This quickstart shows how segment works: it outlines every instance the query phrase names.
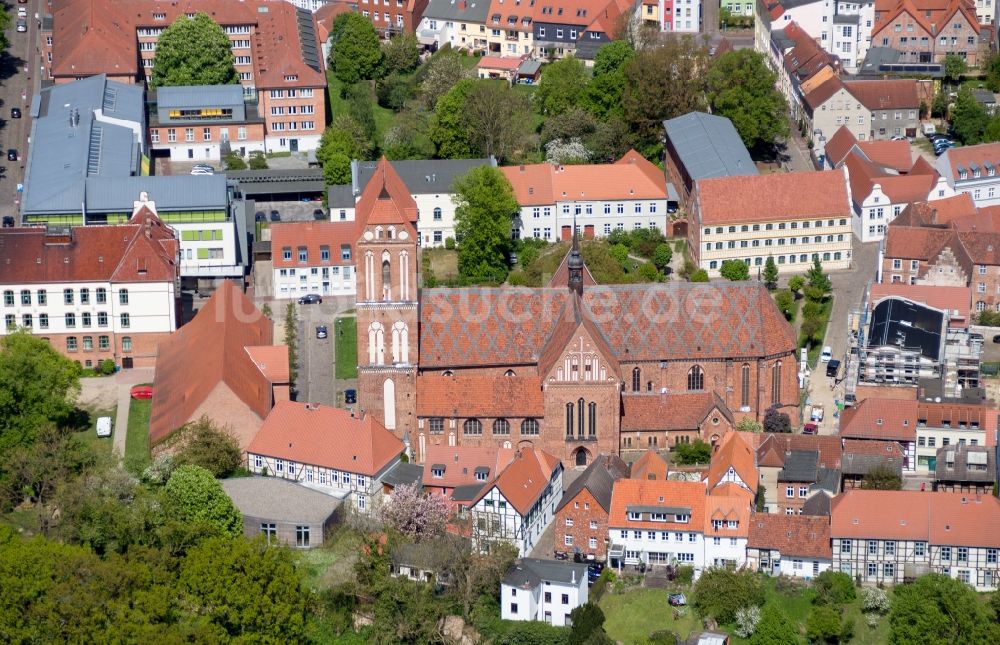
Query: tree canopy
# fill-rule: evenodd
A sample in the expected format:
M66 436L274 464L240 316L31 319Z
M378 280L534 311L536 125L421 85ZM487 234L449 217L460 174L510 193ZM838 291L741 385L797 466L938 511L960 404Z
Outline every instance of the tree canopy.
M724 260L720 268L720 275L725 278L732 281L744 281L749 279L749 267L743 260Z
M185 465L176 469L170 477L163 489L165 509L174 519L187 524L205 525L221 535L236 536L241 535L243 530L242 517L211 472L199 466L193 465Z
M707 99L713 113L730 119L748 149L759 149L773 146L778 140L788 136L787 101L776 87L777 75L769 67L763 54L750 49L741 49L724 53L712 62L706 75Z
M562 113L578 104L589 80L589 74L584 65L580 60L572 56L568 56L546 66L542 72L542 79L536 90L535 99L544 115L557 115Z
M478 166L456 180L454 187L456 210L455 225L459 271L462 276L473 281L491 281L502 282L507 272L507 256L511 247L511 216L518 211L518 204L509 181L500 170L489 166Z
M934 573L922 576L912 583L895 586L892 600L889 641L893 645L952 645L958 643L973 645L985 645L1000 642L1000 627L991 620L987 606L979 600L975 592L969 585L947 575Z
M720 623L732 623L735 619L736 611L742 607L763 605L765 598L765 591L760 578L754 573L746 569L735 571L724 568L712 568L705 571L695 584L693 602L694 607L702 617L713 617Z
M220 26L204 13L196 13L192 19L182 15L160 35L157 45L151 82L152 87L202 85L218 85L238 83L239 77L234 65L231 41Z
M329 57L329 65L336 78L347 85L374 78L380 70L383 54L376 31L370 20L357 13L348 12L338 15L331 29L331 51Z

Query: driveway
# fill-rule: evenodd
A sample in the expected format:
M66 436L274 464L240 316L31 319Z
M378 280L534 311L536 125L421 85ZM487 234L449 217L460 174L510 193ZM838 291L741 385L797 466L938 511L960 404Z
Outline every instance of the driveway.
M113 450L120 458L125 456L126 438L128 427L129 407L131 399L130 392L132 386L141 383L152 383L154 376L154 368L136 368L128 370L122 370L108 380L114 380L117 386L117 407L113 440Z
M298 314L298 329L300 353L299 360L299 372L297 386L298 394L297 399L301 401L315 402L333 406L337 404L335 381L335 360L334 323L337 317L355 303L345 298L324 298L323 303L312 305L298 305L296 309ZM328 332L328 337L324 339L317 338L316 329L320 325L326 325Z

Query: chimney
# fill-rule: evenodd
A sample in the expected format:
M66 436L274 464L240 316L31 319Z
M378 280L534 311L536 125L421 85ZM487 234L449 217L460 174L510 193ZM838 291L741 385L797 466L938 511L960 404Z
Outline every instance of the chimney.
M574 567L571 572L572 576L571 581L571 583L575 585L575 567Z

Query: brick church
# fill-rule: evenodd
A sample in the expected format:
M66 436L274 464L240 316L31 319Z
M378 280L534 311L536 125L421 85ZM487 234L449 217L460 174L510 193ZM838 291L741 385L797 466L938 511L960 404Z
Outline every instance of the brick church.
M767 409L775 405L797 422L798 393L795 336L761 283L688 283L597 285L584 264L575 243L546 288L507 288L419 289L416 203L399 177L384 159L360 196L356 209L357 315L360 407L378 418L409 445L418 463L430 445L494 445L510 448L537 446L573 465L585 465L598 455L667 448L697 438L714 442L745 416L761 421Z

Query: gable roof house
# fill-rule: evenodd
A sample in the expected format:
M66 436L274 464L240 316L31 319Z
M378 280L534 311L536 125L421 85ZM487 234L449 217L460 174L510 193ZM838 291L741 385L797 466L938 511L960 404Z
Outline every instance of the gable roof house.
M898 444L903 454L903 471L913 472L916 464L916 433L918 412L916 401L906 401L891 399L867 398L851 408L845 409L841 415L840 438L879 442L890 442Z
M678 190L681 203L688 203L696 181L714 177L757 175L758 171L739 135L729 119L701 112L692 112L663 122L665 135L665 164L667 179Z
M874 467L885 468L902 478L904 456L900 444L892 441L876 441L845 439L843 443L842 470L842 483L844 490L860 488L865 477Z
M622 431L627 437L622 449L623 454L660 447L660 435L667 434L662 448L674 447L680 442L700 440L713 444L736 426L734 416L719 394L713 392L665 394L647 391L625 394L622 398Z
M346 500L359 512L371 512L377 504L383 490L381 478L399 462L404 449L403 443L369 414L356 415L351 412L319 404L301 403L285 400L276 404L246 450L250 472L257 474L266 474L291 480L323 493Z
M276 402L288 399L289 379L287 346L273 346L273 326L270 320L261 314L245 294L232 282L223 282L190 322L158 345L154 382L155 396L153 400L150 422L150 444L156 452L170 449L169 435L185 424L205 416L227 429L238 439L241 449L246 449Z
M935 463L934 484L934 491L970 493L981 495L991 495L994 486L997 482L996 451L988 446L975 446L966 444L943 446L938 449Z
M627 477L629 468L620 458L614 455L600 455L567 487L555 511L555 553L579 555L588 560L605 560L607 551L608 519L611 508L611 498L615 481Z
M768 574L810 579L831 568L832 552L830 544L830 521L828 517L801 515L755 514L751 520L747 545L747 561L751 568Z
M1000 143L986 143L949 150L940 156L935 163L936 170L947 180L949 187L956 191L970 194L977 207L1000 205Z
M980 64L983 53L980 37L981 28L974 4L968 0L877 0L871 32L871 46L887 47L900 52L900 63L917 63L942 62L947 55L961 56L973 68Z
M558 459L542 450L531 448L523 448L518 450L513 460L482 487L469 504L471 523L471 537L477 548L485 551L490 543L507 542L516 547L520 556L529 553L554 517L556 508L563 495L563 465Z
M456 503L451 494L457 489L465 487L480 489L513 460L515 453L514 449L500 448L491 445L477 446L463 446L429 445L424 455L424 468L422 481L423 489L426 493L442 495L453 507Z
M520 558L512 564L501 582L500 594L501 618L505 620L527 620L542 621L555 626L566 626L570 624L569 614L577 607L587 603L589 596L587 565L581 563L561 562L546 559Z
M841 465L841 440L836 436L775 433L742 433L745 440L755 447L757 468L760 475L760 486L763 490L764 500L764 512L797 512L808 504L817 504L814 500L836 495L839 487L834 485L833 474L837 473L838 479ZM785 483L779 484L780 477L785 477ZM804 495L799 488L805 487Z

